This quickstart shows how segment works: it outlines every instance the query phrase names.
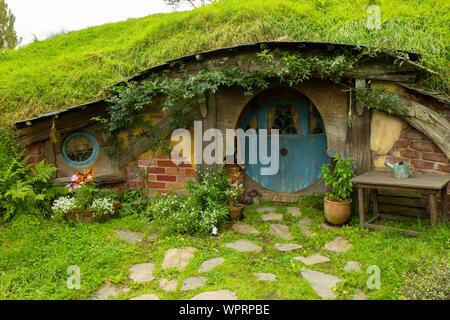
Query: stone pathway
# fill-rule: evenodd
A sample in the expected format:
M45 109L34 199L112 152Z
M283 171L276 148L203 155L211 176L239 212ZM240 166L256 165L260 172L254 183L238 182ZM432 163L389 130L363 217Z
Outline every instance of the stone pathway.
M226 244L224 246L235 250L241 252L254 252L254 251L258 252L262 251L262 247L259 246L248 240L242 239L241 239L234 242Z
M214 258L203 262L200 267L199 269L199 273L202 273L207 272L213 269L217 266L221 264L225 261L224 258Z
M350 272L354 271L357 272L361 272L361 266L359 262L355 261L348 261L346 265L345 264L344 269L346 272Z
M252 273L259 279L257 280L269 282L278 281L278 280L275 274L269 273Z
M320 224L321 228L329 230L336 230L340 228L337 226L332 225L325 222L323 222Z
M293 217L298 218L296 217L301 217L302 214L301 213L300 208L296 207L287 207L286 209L288 213L292 215Z
M274 236L277 236L285 240L293 240L293 239L289 231L289 227L285 225L279 224L271 224L269 232Z
M306 265L313 265L315 264L329 262L330 260L330 259L324 256L318 254L307 257L298 256L300 257L294 257L294 261L295 260L299 261Z
M263 214L261 217L262 221L265 222L278 221L282 221L283 219L283 215L278 213L269 213L267 214Z
M205 285L207 278L201 276L199 277L190 277L184 280L183 283L181 290L183 291L194 290Z
M145 263L143 264L138 264L134 265L129 269L130 273L130 274L129 278L134 281L139 282L148 282L153 280L156 278L153 276L154 264L152 263Z
M301 270L302 277L308 281L314 290L321 298L326 299L332 299L336 298L336 294L331 290L336 287L336 284L343 280L335 276L317 271L311 270L306 270Z
M312 225L313 222L312 219L308 218L305 218L299 221L299 225L302 227L306 227Z
M258 230L251 226L247 224L233 224L232 228L235 232L243 234L260 234L260 232Z
M191 298L190 300L238 300L236 293L229 290L220 290L216 291L207 291L199 294Z
M277 210L275 209L277 208L269 207L260 207L262 208L258 208L255 210L259 213L269 212Z
M119 238L127 241L133 244L137 242L142 242L142 233L140 232L135 232L126 230L122 230L118 229L120 230L116 230L116 233Z
M307 227L302 227L301 232L302 230L302 234L309 237L313 237L314 236L314 232L313 232Z
M283 252L296 250L301 248L301 245L292 243L278 243L274 245L275 249L276 249Z
M165 252L163 262L161 266L162 269L168 269L175 268L181 271L188 265L190 260L194 257L194 254L197 249L192 247L188 247L184 248L174 248L170 249Z
M167 292L176 291L177 285L177 280L160 279L159 281L159 285L161 288L163 290Z
M107 285L102 287L92 296L91 300L107 300L108 298L113 297L119 294L120 293L128 292L129 288L126 287L122 289L118 289L114 287Z
M352 244L347 240L344 238L340 237L326 243L324 247L328 250L331 251L338 253L344 252L352 248Z
M161 300L154 294L147 294L143 295L130 299L131 300Z

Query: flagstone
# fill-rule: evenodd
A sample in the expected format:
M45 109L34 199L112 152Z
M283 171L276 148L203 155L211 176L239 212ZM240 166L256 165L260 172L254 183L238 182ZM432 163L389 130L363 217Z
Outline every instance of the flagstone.
M267 213L269 214L264 214L260 217L263 219L261 220L265 222L276 221L282 221L283 219L283 215L278 213Z
M277 236L283 239L287 240L291 240L293 239L289 231L289 227L285 225L279 224L271 224L270 229L271 230L269 230L272 235Z
M278 243L274 245L275 249L276 249L283 252L296 250L301 248L301 245L293 243Z
M314 236L314 234L309 228L305 226L306 227L301 227L301 230L304 235L310 237Z
M337 226L332 225L324 222L323 222L319 225L324 229L331 230L336 230L340 228Z
M130 299L131 300L161 300L154 294L147 294L143 295Z
M122 230L118 229L120 230L116 230L116 233L119 238L127 241L133 244L137 242L142 242L142 233L140 232L135 232L126 230Z
M207 272L213 269L217 266L221 264L225 261L224 258L218 257L220 258L214 258L203 262L200 267L199 270L200 273Z
M199 277L190 277L184 280L183 283L181 290L184 291L190 290L194 290L205 285L207 278L201 276Z
M117 295L120 293L118 289L111 286L103 286L95 293L91 299L92 300L106 300L110 297L112 297Z
M301 271L302 277L308 281L314 290L321 298L325 299L329 299L336 298L336 294L331 290L336 287L336 284L343 280L335 276L317 271L311 270L306 269Z
M207 291L199 294L191 298L190 300L238 300L238 298L235 292L228 290L218 290L216 291Z
M260 213L267 212L275 211L276 209L277 208L269 207L259 207L261 208L257 208L256 211Z
M166 251L164 255L164 259L162 265L161 264L162 269L167 269L176 268L180 271L184 270L184 268L188 265L190 260L194 257L194 253L198 250L196 248L190 247L184 248L173 248Z
M299 225L303 227L309 226L313 223L312 219L308 218L305 218L299 221Z
M225 247L228 247L240 252L250 252L254 251L258 252L263 251L261 247L248 240L244 239L240 239L240 240L226 244Z
M315 264L329 262L330 260L330 259L324 256L317 254L307 257L298 256L300 257L294 257L294 261L295 260L299 261L306 265L313 265Z
M246 224L233 224L232 229L236 232L243 234L260 234L260 232L256 229L250 225Z
M261 281L265 281L270 282L277 281L277 278L275 274L269 273L252 273Z
M164 291L168 292L172 291L176 291L177 285L177 280L160 279L159 281L159 285Z
M288 213L289 213L294 217L301 217L302 214L301 213L300 208L296 207L287 207L286 209Z
M355 261L348 261L346 265L344 266L344 270L347 272L353 272L351 271L361 272L361 266L359 262Z
M344 238L340 237L326 243L324 247L325 247L325 249L339 253L344 252L351 248L352 248L352 244L347 240Z
M147 282L151 281L156 278L153 276L154 264L152 263L146 263L142 264L136 264L129 268L130 274L129 278L137 282Z

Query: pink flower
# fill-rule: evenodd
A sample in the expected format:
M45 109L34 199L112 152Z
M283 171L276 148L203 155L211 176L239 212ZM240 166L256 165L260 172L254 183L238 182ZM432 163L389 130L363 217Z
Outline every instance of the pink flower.
M78 178L78 177L76 174L72 176L71 179L72 182L77 180Z
M80 189L81 187L81 185L77 185L77 183L74 187L74 189Z
M73 191L72 190L72 187L69 187L69 192Z
M66 188L70 188L71 186L72 185L68 184L67 183Z

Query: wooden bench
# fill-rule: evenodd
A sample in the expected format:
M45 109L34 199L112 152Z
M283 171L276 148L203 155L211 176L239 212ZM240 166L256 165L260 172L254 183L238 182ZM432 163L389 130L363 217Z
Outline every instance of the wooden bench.
M357 188L360 219L360 226L373 229L403 232L415 236L422 234L419 232L397 228L382 226L373 223L380 219L403 220L408 219L405 217L378 213L378 190L391 190L417 192L428 194L430 198L430 220L433 227L437 226L438 214L438 206L437 197L439 192L441 195L441 217L447 222L447 186L450 181L450 174L440 175L439 174L413 175L407 179L395 179L392 171L369 171L352 179L351 182L355 184ZM373 204L373 216L370 220L366 221L366 211L364 189L370 190L372 194Z

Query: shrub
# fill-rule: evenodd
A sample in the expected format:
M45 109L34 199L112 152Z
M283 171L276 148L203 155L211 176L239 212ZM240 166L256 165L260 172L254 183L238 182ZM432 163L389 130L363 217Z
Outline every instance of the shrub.
M448 258L443 261L439 259L430 255L431 256L417 260L412 260L410 271L402 274L403 281L398 289L395 292L405 299L416 300L450 300L450 266Z
M325 186L331 186L331 192L328 192L326 196L329 200L334 201L343 202L350 198L351 194L353 190L353 185L350 181L355 175L355 170L357 169L355 161L353 158L349 158L345 159L338 154L337 153L330 164L324 164L321 168L321 172L323 177L325 181Z

